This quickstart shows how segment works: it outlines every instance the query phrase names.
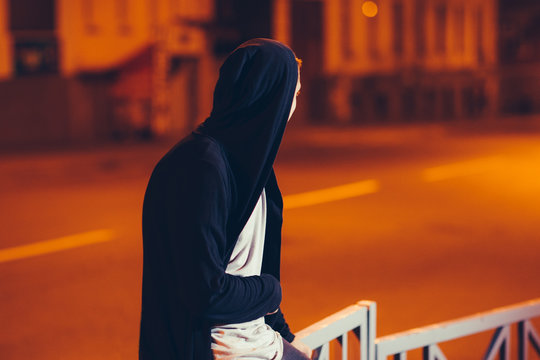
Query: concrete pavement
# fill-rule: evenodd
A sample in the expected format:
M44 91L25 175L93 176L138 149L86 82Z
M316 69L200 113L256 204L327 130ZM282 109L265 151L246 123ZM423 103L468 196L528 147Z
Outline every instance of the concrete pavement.
M98 179L123 179L148 175L156 162L178 139L162 139L149 142L110 143L88 147L73 147L61 149L28 149L22 152L5 152L0 155L0 186L28 186L34 184L47 185L58 185L91 181ZM470 123L463 122L455 123L418 124L383 126L340 126L292 124L287 128L278 159L286 159L294 154L300 149L317 149L332 148L344 150L358 146L377 148L418 143L435 142L446 136L477 136L483 133L496 133L500 134L540 132L540 117L523 120L509 119L497 121Z

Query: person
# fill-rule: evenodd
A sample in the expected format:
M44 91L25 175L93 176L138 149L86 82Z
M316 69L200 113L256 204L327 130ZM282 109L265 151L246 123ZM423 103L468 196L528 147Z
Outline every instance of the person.
M291 49L279 42L268 39L253 39L239 46L223 63L214 92L213 107L209 117L193 132L173 147L156 165L148 183L143 204L143 275L139 354L140 360L193 359L273 359L277 360L308 359L312 350L294 338L279 306L281 302L280 269L281 236L283 201L272 167L287 124L296 107L296 96L300 89L300 62Z

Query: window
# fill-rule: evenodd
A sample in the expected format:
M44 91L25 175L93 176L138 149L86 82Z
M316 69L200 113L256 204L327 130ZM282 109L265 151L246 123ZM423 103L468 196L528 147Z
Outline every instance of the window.
M483 32L484 20L483 13L481 8L480 8L476 10L477 25L476 23L477 35L476 33L477 41L477 53L478 63L480 64L484 63L485 59L484 46L483 48L484 36L484 30Z
M454 10L454 51L459 54L463 54L464 53L465 25L465 10L463 4L459 4Z
M435 32L436 30L435 37L435 49L436 53L441 54L446 54L447 17L447 9L446 4L440 3L435 6Z
M180 12L179 10L180 0L169 0L169 11L168 11L171 17L175 17L179 16ZM194 1L191 5L191 6L195 6L196 2Z
M16 76L21 76L58 73L58 46L55 32L56 26L56 18L54 0L10 0L8 6L9 26L13 36L13 62Z
M116 16L118 20L118 33L122 35L127 35L131 34L132 30L131 26L129 22L129 17L128 0L116 0L115 4Z
M426 10L425 3L423 0L417 0L416 3L415 15L414 24L415 48L416 54L418 58L423 58L426 50L425 39Z
M341 34L342 54L344 59L349 60L352 58L353 54L350 34L351 30L351 0L343 0L341 3Z
M398 59L403 56L404 48L404 21L403 4L400 2L395 2L393 5L393 31L394 35L393 40L393 47L394 53Z
M375 61L379 59L379 45L378 36L379 38L378 31L378 16L370 17L366 18L367 26L367 42L369 58Z
M84 24L84 30L87 34L92 35L97 34L99 30L95 22L95 0L83 0L81 8L82 12L82 17Z

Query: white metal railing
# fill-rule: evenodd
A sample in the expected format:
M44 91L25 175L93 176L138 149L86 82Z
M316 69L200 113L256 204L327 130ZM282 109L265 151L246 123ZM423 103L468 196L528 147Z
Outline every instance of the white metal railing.
M313 359L320 360L330 360L330 341L337 340L341 346L341 359L346 360L348 355L348 333L351 332L356 336L360 343L360 359L372 359L375 329L375 317L376 306L375 302L369 301L360 301L304 329L295 335L314 350Z
M341 360L348 360L348 351L347 334L351 331L357 336L360 342L360 359L377 360L386 360L389 356L393 356L394 360L406 360L407 352L414 349L423 349L423 360L447 360L438 344L489 330L496 330L483 358L483 360L494 360L498 355L501 360L510 359L510 325L517 324L518 333L517 340L518 360L528 360L530 347L540 356L540 338L530 319L540 317L540 298L514 305L496 309L451 321L436 324L382 337L376 339L376 303L371 301L361 301L338 312L318 322L299 332L297 336L309 346L315 350L313 359L322 360L330 360L329 344L333 340L337 340L341 346Z
M501 359L509 359L510 353L510 324L517 323L522 330L524 336L518 336L518 350L520 354L519 358L524 359L528 358L527 350L529 341L540 355L540 338L529 319L540 316L540 299L530 301L450 321L441 323L375 339L376 360L386 359L390 355L394 355L395 359L401 360L406 359L406 351L422 348L424 352L424 359L447 359L437 344L439 343L494 329L496 330L491 342L483 358L487 360L495 359L498 354Z

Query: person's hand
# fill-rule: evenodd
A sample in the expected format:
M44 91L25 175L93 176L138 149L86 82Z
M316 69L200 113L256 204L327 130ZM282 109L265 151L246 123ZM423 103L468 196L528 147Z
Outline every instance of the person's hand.
M300 340L296 338L295 338L291 344L292 345L301 352L311 359L312 353L312 349L310 348Z

